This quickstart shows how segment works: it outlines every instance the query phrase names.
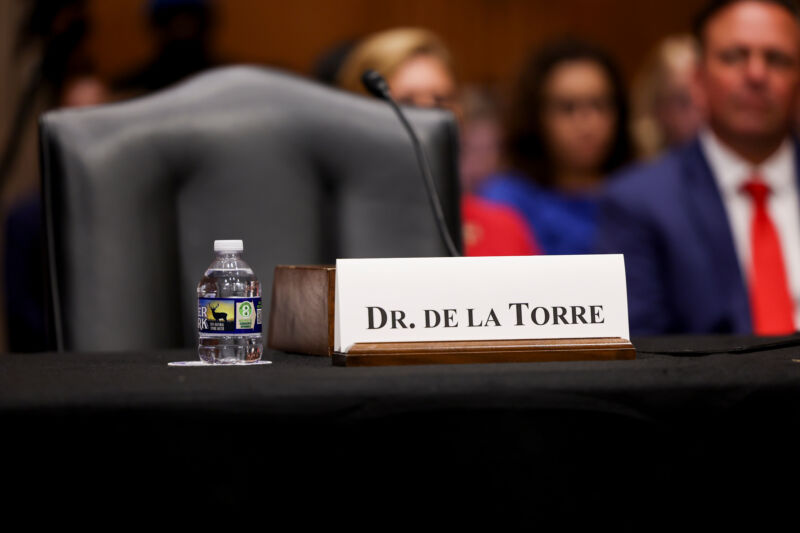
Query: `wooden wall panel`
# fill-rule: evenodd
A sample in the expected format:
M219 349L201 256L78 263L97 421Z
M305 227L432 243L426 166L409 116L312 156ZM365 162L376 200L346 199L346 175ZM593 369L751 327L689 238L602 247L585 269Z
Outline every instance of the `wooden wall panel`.
M218 26L214 40L216 52L230 60L278 65L302 73L308 73L319 54L339 41L397 25L416 25L428 27L442 36L454 52L462 79L473 82L490 82L509 79L532 47L557 35L569 34L582 36L603 46L617 57L625 73L631 77L649 49L664 35L688 30L691 18L700 3L696 0L679 0L648 2L636 0L295 0L291 2L270 0L217 0ZM141 0L90 0L90 6L94 27L91 48L102 74L109 76L117 75L146 60L153 50L145 18L145 2Z

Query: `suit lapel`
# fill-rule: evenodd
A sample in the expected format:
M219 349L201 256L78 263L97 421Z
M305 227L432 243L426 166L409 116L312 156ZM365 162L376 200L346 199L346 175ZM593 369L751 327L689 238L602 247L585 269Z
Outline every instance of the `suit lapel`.
M714 281L718 289L718 297L729 312L729 327L731 332L746 333L752 330L748 297L735 248L734 243L725 208L711 169L702 151L699 139L686 146L682 155L684 189L687 193L686 202L692 223L708 255L713 272L709 273L709 279ZM726 325L720 324L721 328L726 329Z

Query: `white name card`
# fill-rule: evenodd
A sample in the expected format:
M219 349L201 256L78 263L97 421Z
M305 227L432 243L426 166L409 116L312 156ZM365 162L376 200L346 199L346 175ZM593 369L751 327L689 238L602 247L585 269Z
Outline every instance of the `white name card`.
M339 259L336 264L334 345L337 352L346 353L356 343L522 339L613 338L629 339L625 270L623 255L581 255L573 256L481 257L376 259Z

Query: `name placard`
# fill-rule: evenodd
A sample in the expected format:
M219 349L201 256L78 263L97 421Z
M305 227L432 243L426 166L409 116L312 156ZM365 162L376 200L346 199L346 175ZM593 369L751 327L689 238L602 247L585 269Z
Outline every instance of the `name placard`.
M625 271L623 255L582 255L574 256L478 257L375 259L339 259L336 264L334 349L345 354L356 343L417 342L534 339L629 338Z

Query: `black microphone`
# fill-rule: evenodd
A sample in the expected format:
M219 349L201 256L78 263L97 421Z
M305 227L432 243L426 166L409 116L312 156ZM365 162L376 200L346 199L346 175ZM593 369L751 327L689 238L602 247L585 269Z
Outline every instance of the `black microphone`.
M423 178L426 187L426 191L432 208L441 237L450 255L457 258L460 254L457 249L446 225L440 199L434 183L429 163L414 130L395 100L391 97L388 85L384 78L377 72L373 70L366 70L362 75L361 79L364 86L372 95L386 101L391 106L410 137Z

